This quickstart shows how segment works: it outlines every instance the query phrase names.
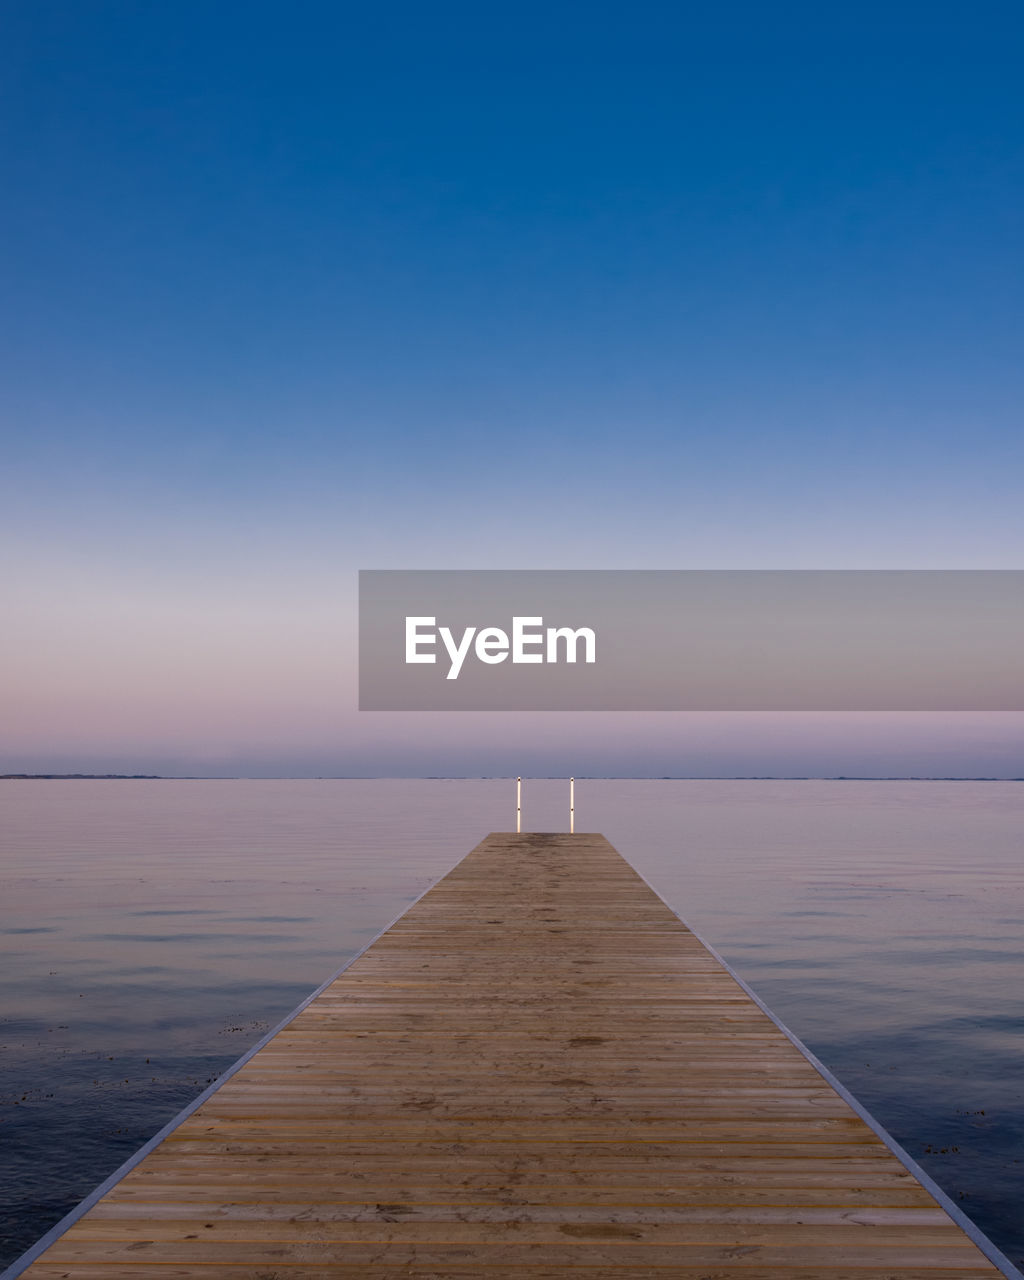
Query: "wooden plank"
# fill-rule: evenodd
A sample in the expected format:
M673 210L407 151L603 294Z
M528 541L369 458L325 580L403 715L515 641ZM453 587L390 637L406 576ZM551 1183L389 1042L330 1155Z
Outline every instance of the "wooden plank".
M635 1280L656 1275L727 1280L884 1280L972 1280L1001 1273L723 967L599 835L491 835L22 1273L31 1279L208 1280L224 1277L511 1277Z

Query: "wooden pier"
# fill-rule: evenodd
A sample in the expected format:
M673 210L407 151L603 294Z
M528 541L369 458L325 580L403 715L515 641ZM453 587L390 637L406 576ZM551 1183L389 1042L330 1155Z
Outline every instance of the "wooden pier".
M21 1273L32 1280L328 1280L417 1276L441 1280L688 1277L692 1280L962 1280L1003 1275L757 1003L604 839L596 835L494 834L488 837Z

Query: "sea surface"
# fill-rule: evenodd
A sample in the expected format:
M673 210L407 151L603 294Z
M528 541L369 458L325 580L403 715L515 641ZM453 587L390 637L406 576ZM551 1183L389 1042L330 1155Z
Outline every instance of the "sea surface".
M337 781L27 780L0 782L0 1236L0 1265L8 1264L490 831L514 829L514 782L507 780ZM718 950L945 1190L1019 1266L1024 1262L1024 784L984 782L578 780L575 828L603 832L693 928ZM524 781L524 830L567 830L567 783Z

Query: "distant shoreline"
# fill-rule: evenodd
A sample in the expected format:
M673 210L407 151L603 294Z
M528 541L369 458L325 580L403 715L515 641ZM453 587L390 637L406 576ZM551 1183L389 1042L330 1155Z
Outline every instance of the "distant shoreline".
M154 775L138 774L130 775L109 773L105 774L70 773L12 773L0 775L0 780L67 780L72 779L105 780L175 780L162 775Z
M366 781L376 780L421 781L511 780L513 775L438 775L430 776L364 775L252 777L244 775L221 775L215 776L181 775L58 773L0 773L0 781L23 780L140 780L195 781ZM705 776L685 775L637 776L580 774L576 780L597 781L827 781L1014 782L1024 782L1024 777L910 775L726 775ZM564 781L562 775L525 775L532 781Z

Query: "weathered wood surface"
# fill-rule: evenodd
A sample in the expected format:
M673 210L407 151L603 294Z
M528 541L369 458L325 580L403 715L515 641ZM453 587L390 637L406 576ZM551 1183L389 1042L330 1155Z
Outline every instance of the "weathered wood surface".
M436 1280L688 1277L692 1280L954 1280L1001 1274L602 836L492 834L23 1274L34 1280L203 1280L421 1276Z

